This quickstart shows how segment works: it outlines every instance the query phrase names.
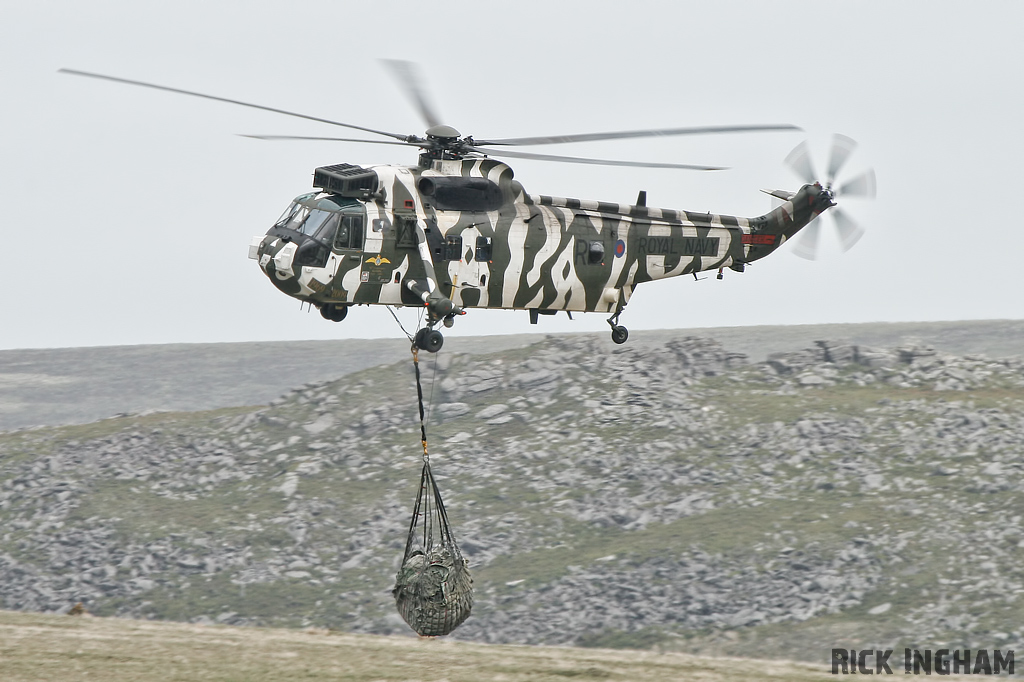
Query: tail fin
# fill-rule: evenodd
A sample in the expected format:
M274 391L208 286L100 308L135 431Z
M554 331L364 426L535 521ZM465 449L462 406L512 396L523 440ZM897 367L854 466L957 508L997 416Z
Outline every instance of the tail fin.
M743 237L744 244L751 246L745 260L749 262L765 257L774 251L817 217L822 212L835 205L833 194L818 183L804 185L795 193L782 190L762 190L783 202L769 213L750 220L751 233Z

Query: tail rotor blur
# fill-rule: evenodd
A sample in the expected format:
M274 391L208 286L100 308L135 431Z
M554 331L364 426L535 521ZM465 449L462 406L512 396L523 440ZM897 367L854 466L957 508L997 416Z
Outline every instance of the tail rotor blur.
M858 144L852 139L841 134L834 134L824 186L837 201L840 197L875 198L876 184L874 171L869 169L836 187L836 179ZM827 212L832 215L839 237L841 248L846 251L853 247L863 236L864 230L847 213L836 206ZM806 183L820 182L811 160L809 145L804 140L784 160L792 171ZM793 249L795 255L813 261L817 256L820 233L820 222L816 219L804 228Z

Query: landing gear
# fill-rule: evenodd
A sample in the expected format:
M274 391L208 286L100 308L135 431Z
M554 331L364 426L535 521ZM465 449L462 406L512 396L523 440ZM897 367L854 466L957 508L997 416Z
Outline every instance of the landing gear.
M413 343L415 347L433 353L439 352L444 342L444 338L442 332L433 328L440 323L446 328L451 328L454 326L456 315L466 314L460 310L456 312L452 312L442 317L429 312L426 322L427 326L419 330L414 336Z
M611 337L613 342L620 345L626 342L628 338L628 331L625 327L618 324L618 318L622 311L621 307L614 315L610 317L607 321L611 328Z
M414 341L415 346L420 349L425 350L431 353L435 353L439 351L443 345L444 339L440 331L428 328L423 328L418 331L415 336Z
M339 305L331 303L325 303L320 308L320 313L324 319L336 322L340 322L345 319L348 313L348 306L343 304Z

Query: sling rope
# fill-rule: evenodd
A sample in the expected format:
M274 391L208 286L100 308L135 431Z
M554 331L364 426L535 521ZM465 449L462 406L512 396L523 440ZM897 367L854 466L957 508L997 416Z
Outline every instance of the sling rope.
M431 470L426 430L426 415L417 347L413 343L412 350L417 390L423 463L417 496L410 522L405 550L393 593L400 616L421 636L435 636L448 634L462 623L470 614L473 605L472 580L468 566L455 540L441 493ZM435 361L435 380L437 366Z
M399 319L393 307L388 304L386 307L393 317L403 333L405 334L409 341L413 343L414 337L407 331L402 323Z
M413 344L412 349L413 361L415 373L420 423L421 438L421 442L423 450L423 460L425 464L429 464L429 457L425 423L425 412L422 387L421 382L421 374L419 366L418 353L419 349Z

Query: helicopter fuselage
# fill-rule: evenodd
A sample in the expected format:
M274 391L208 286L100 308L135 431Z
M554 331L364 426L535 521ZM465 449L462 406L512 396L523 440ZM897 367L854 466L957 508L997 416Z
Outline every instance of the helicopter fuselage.
M745 264L769 254L831 204L830 195L818 185L807 185L771 213L751 218L526 194L507 164L488 158L431 160L429 167L340 165L318 169L313 183L321 190L298 197L266 236L255 237L249 252L280 291L318 307L325 316L353 305L427 305L436 320L470 308L523 309L546 315L559 311L620 313L639 283L727 267L742 272Z
M262 105L152 83L69 69L61 72L243 106L354 130L389 140L314 136L253 135L257 138L389 144L420 149L419 165L362 167L345 164L316 168L313 185L319 191L297 197L265 236L254 237L248 250L279 291L317 307L326 319L341 322L353 305L425 305L428 314L414 341L416 347L436 352L444 341L435 324L449 325L469 308L526 309L535 324L539 315L559 312L611 312L612 341L623 344L629 333L617 320L639 283L709 270L744 270L746 264L770 254L834 202L836 194L874 196L874 171L869 171L832 191L833 180L856 143L836 135L825 188L815 179L804 142L787 157L788 164L808 182L798 192L771 191L783 204L768 214L753 218L647 207L643 191L634 206L527 194L508 165L489 156L582 164L711 171L722 167L603 159L514 151L517 147L619 139L799 130L790 124L705 126L476 140L441 122L411 62L386 61L427 124L425 136L401 134ZM864 231L838 210L834 215L845 249L855 244ZM808 248L797 254L812 258L818 231L812 229L804 240Z

